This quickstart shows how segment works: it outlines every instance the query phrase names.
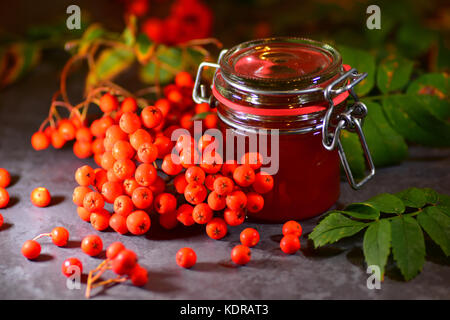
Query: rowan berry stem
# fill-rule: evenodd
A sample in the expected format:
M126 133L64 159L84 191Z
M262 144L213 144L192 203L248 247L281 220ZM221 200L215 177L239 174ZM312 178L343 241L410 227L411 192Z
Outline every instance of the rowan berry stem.
M40 234L34 238L32 240L34 241L46 236L47 236L51 237L51 233L43 233L41 234Z

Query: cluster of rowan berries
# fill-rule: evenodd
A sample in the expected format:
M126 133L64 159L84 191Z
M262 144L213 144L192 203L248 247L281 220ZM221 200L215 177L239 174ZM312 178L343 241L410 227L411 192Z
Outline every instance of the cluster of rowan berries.
M142 25L142 31L153 41L157 43L162 43L172 45L189 41L189 40L206 38L210 36L212 27L213 17L211 10L200 0L176 0L171 5L169 14L166 18L162 19L156 17L152 17L145 20ZM143 0L138 0L138 2Z
M4 208L9 204L10 198L9 194L6 188L10 185L11 179L10 173L5 169L4 168L0 168L0 208ZM2 214L0 214L0 229L4 223L4 219Z

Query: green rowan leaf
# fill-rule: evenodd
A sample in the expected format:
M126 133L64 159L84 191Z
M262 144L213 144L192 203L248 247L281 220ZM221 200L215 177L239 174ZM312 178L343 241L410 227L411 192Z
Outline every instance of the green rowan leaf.
M391 220L391 232L393 255L402 274L407 281L413 278L422 270L425 259L425 246L423 233L417 221L413 218L409 216L401 216Z
M429 204L435 204L439 201L439 197L438 193L434 190L430 188L423 188L421 189L424 193L426 198L426 203Z
M424 207L427 202L427 196L423 190L416 188L412 187L395 194L397 197L401 199L406 207L416 208L420 208Z
M380 211L373 207L368 205L362 204L352 204L348 206L347 206L344 211L336 211L349 216L350 216L354 218L368 220L373 220L378 219L380 215Z
M405 206L402 201L397 197L391 194L386 193L382 193L361 203L367 205L371 206L382 212L389 213L397 213L397 214L405 212Z
M414 64L413 61L399 57L389 57L381 62L377 70L377 85L381 92L385 94L401 89L406 86L410 79Z
M313 240L315 248L322 246L326 244L333 243L343 238L351 236L357 233L367 226L367 224L347 218L341 214L336 212L332 212L326 217L314 228L313 232L309 235L309 239Z
M380 269L381 281L383 278L386 263L390 252L391 242L391 225L389 221L385 219L383 219L371 223L365 232L364 236L363 245L363 250L366 262L368 266L373 265L377 265Z
M439 207L429 206L424 209L423 211L418 214L417 219L420 225L430 237L433 241L437 243L442 249L446 256L450 256L450 216L446 215Z

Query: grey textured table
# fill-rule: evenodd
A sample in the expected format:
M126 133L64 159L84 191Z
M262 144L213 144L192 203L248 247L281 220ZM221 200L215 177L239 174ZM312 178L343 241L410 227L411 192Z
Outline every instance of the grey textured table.
M99 234L106 245L119 240L139 255L141 264L149 270L149 283L143 288L136 288L129 284L116 285L106 290L93 292L96 299L422 299L450 299L450 275L449 262L437 248L427 244L428 257L422 273L410 282L401 282L398 269L390 267L380 290L369 290L366 285L367 277L360 243L355 246L353 241L346 241L314 252L304 235L301 240L302 251L292 256L284 255L279 248L281 225L247 223L232 229L222 241L209 240L201 228L178 228L172 231L160 230L156 223L147 236L121 236L112 231L96 232L88 223L81 221L70 198L75 184L73 172L87 161L77 159L70 148L37 152L31 148L29 139L47 112L51 96L57 89L58 67L44 62L30 75L20 82L0 92L0 166L8 169L13 176L13 183L8 189L12 199L9 208L0 210L6 221L0 232L0 299L84 299L85 282L79 291L66 289L66 280L61 271L61 262L71 256L80 258L86 271L93 268L102 260L85 256L79 247L81 239L88 234ZM450 150L412 147L410 151L410 159L401 165L378 170L375 178L360 191L354 192L342 181L342 193L338 206L366 199L381 192L396 192L410 186L435 188L439 192L450 193ZM70 231L71 240L67 248L58 248L48 240L42 240L42 257L36 261L29 261L20 254L21 245L41 232L49 232L54 226L64 226ZM261 243L252 250L252 260L246 267L235 267L229 262L230 249L238 243L240 230L249 226L256 227L261 233ZM29 200L30 191L37 186L46 186L54 196L54 204L47 208L35 208ZM184 245L196 249L198 262L192 270L182 269L175 264L175 252ZM310 233L317 219L302 222L305 234ZM81 83L76 86L80 90Z

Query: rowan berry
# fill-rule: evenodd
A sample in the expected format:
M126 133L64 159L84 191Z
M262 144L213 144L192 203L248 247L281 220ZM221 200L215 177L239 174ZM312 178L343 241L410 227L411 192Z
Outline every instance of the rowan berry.
M92 143L91 147L94 154L103 154L105 151L104 142L104 138L96 138Z
M253 247L259 242L260 238L260 236L257 230L253 228L245 228L240 234L240 238L241 244L246 246L249 247Z
M170 138L169 138L165 136L159 136L155 138L154 145L157 147L158 151L158 158L162 159L168 154L171 152L173 145L173 143Z
M34 149L38 151L41 150L48 148L51 142L51 140L43 133L45 132L38 131L33 134L31 138L31 144Z
M219 195L217 192L213 191L208 195L207 202L209 206L212 210L219 211L225 208L226 206L226 197L222 195Z
M121 251L125 249L125 246L120 242L115 242L108 246L108 247L106 251L106 257L109 259L114 259Z
M214 136L212 136L208 134L204 134L198 141L198 150L203 153L208 147L207 152L212 152L216 150L219 146L219 144Z
M82 206L78 206L77 209L77 213L82 220L88 222L90 222L90 218L91 212L90 212L83 207Z
M133 177L135 172L136 167L135 162L129 159L116 160L113 166L113 171L116 177L120 179L121 181Z
M62 265L62 272L66 277L70 277L71 276L75 273L81 274L83 270L83 267L81 261L76 258L72 257L65 260Z
M234 183L233 182L230 178L226 177L217 177L219 178L215 179L213 186L216 193L220 195L225 195L229 194L233 191L234 187Z
M77 183L81 186L88 186L93 185L95 180L95 176L94 169L87 165L84 165L76 170L75 175L75 179Z
M251 252L250 248L244 245L237 245L232 249L231 254L231 258L233 262L239 265L244 265L248 263L250 261L251 257Z
M92 156L92 147L90 142L78 141L76 141L73 146L73 152L75 156L81 159L84 159L89 157Z
M217 178L222 177L222 175L220 174L208 174L205 179L205 183L204 183L207 189L211 191L214 191L214 183Z
M109 181L105 183L104 183L102 187L102 191L101 193L105 201L109 203L114 203L114 200L119 196L123 194L123 186L121 182L115 182Z
M211 208L205 203L198 203L194 208L192 214L193 219L196 223L201 224L205 224L209 222L213 217L213 212Z
M196 205L201 203L206 199L207 195L207 191L205 187L203 185L194 183L189 183L186 187L184 192L185 200L191 204L192 204Z
M137 103L135 99L131 97L127 97L122 101L120 109L123 113L130 112L136 112L138 108L138 107Z
M125 217L127 217L133 210L133 203L131 199L128 195L119 195L114 201L114 212Z
M177 212L175 211L170 211L172 212L167 212L169 213L159 215L159 224L164 228L168 230L170 230L174 228L178 225L177 214Z
M288 221L283 225L282 230L283 235L293 234L294 235L298 237L300 237L302 234L302 229L301 225L297 221L291 220L292 221Z
M250 186L255 180L255 173L253 169L248 165L239 165L235 170L233 174L233 178L234 180L239 186L246 187Z
M64 140L69 141L75 139L76 133L76 129L71 121L67 119L63 119L65 120L61 120L58 125L58 131L63 138Z
M107 175L107 171L99 168L95 170L95 185L96 189L100 191L101 190L104 183L108 181Z
M191 74L185 71L183 71L178 73L177 73L175 77L175 84L180 87L187 87L189 88L193 87L194 83Z
M207 103L200 103L195 106L195 113L198 114L209 112L210 110L211 109L209 104Z
M194 166L200 162L200 155L198 151L196 150L192 151L192 152L187 149L181 151L181 153L179 157L179 162L181 163L182 167L187 168Z
M65 145L66 141L59 131L57 130L53 130L51 136L51 142L52 146L56 149L60 149L61 148Z
M248 193L247 194L247 204L246 206L248 211L254 213L261 211L264 206L264 198L259 194L254 192L250 192Z
M264 194L272 190L274 184L273 177L270 175L266 173L261 171L255 175L255 179L252 185L253 188L257 193Z
M82 128L77 129L76 134L76 140L82 142L91 142L92 140L92 134L89 128L85 127L80 127Z
M177 202L177 200L175 196L169 193L164 193L157 195L154 202L154 206L156 211L161 214L166 214L168 213L176 210Z
M205 180L206 175L204 171L200 167L196 166L191 166L193 167L190 167L186 170L185 175L186 181L189 183L194 183L203 184Z
M132 196L132 201L135 207L139 209L145 209L151 206L153 202L153 196L152 192L149 188L145 187L138 187L133 191Z
M130 273L133 268L134 268L138 261L137 255L132 251L128 249L123 249L125 250L120 251L117 255L112 261L112 269L116 274L121 275L127 274Z
M4 188L8 187L11 181L11 178L9 173L6 169L2 168L0 168L0 187Z
M194 138L189 134L181 134L177 139L175 146L175 149L180 153L184 150L186 150L190 152L193 152L196 148L197 145Z
M82 251L86 254L90 256L96 256L100 254L102 252L103 248L103 242L101 238L97 235L88 235L82 239L81 246Z
M249 165L253 170L257 170L258 169L262 166L263 160L263 158L261 154L257 152L247 152L249 153L245 153L241 158L240 164L242 164Z
M300 248L300 241L298 237L296 235L292 234L287 234L281 239L280 243L280 247L282 251L288 254L293 254L297 252Z
M217 124L218 120L217 114L213 113L206 115L206 117L204 119L204 124L207 129L210 129L217 128Z
M133 148L129 142L120 140L114 144L112 151L111 151L113 156L116 160L123 159L130 159L134 157L135 152Z
M192 206L188 204L182 204L177 210L177 220L186 226L190 226L194 224L195 222L192 215L193 209L194 209L193 206Z
M106 151L102 154L101 159L101 167L106 170L114 169L113 168L114 164L116 160L110 151Z
M163 98L159 99L155 102L155 107L159 109L164 117L166 117L168 114L171 108L171 104L170 103L167 99ZM169 136L171 135L166 135Z
M157 177L157 171L153 165L147 163L143 163L138 166L135 171L135 175L134 176L136 181L142 186L148 187L149 186L154 183Z
M227 225L225 221L221 218L213 218L207 223L206 228L206 232L209 237L216 240L222 239L227 233Z
M147 232L149 229L151 225L151 221L149 215L144 211L140 210L132 212L128 217L127 216L126 223L127 227L130 232L135 235L141 235Z
M3 225L4 221L4 220L3 216L4 215L0 214L0 230Z
M1 187L0 188L0 208L4 208L8 205L10 198L9 194L5 188Z
M105 134L105 138L110 139L110 140L113 146L115 142L120 141L126 141L129 137L127 132L124 131L120 126L121 125L113 124L106 129Z
M113 95L109 93L105 93L100 99L99 104L100 109L105 113L108 113L117 110L119 107L119 103L116 97Z
M124 190L127 195L131 197L133 192L136 188L140 187L139 183L138 183L134 178L124 179L123 184Z
M233 192L226 196L226 204L229 209L234 210L242 210L246 207L247 203L247 197L244 192L237 190L238 191L233 191Z
M174 186L177 192L177 193L184 194L185 189L188 184L184 173L180 173L174 178L173 183Z
M141 115L142 122L146 128L154 128L158 126L161 122L163 120L163 116L161 111L156 107L152 106L147 106L142 110Z
M140 287L145 285L148 281L148 273L146 269L141 266L137 264L136 264L134 268L130 271L129 275L131 279L131 281L134 286L138 286Z
M222 166L223 162L222 157L217 152L213 152L209 153L207 152L202 155L200 166L206 173L210 174L214 174L219 172Z
M95 211L91 213L90 218L90 222L91 224L96 230L101 231L105 230L109 227L110 214L107 210L103 209L100 210L96 211Z
M165 191L166 185L165 181L159 176L157 176L156 180L149 186L148 187L152 192L154 196L156 196L164 192Z
M28 259L32 260L36 258L40 255L41 250L41 246L40 245L37 241L33 240L27 240L23 245L21 251L23 255L24 256Z
M235 170L238 166L237 161L235 160L228 160L222 165L221 172L222 174L227 177L232 178Z
M58 246L65 246L68 242L69 236L69 232L63 227L55 227L51 232L51 238L53 243Z
M114 213L111 217L109 221L109 224L111 228L120 234L125 234L128 232L128 228L126 222L126 217L117 213Z
M157 159L158 153L158 149L153 143L149 142L143 142L139 147L137 151L138 158L140 162L147 163L152 163Z
M193 124L193 114L189 112L188 113L184 113L180 118L180 122L179 122L181 127L188 130L192 128Z
M166 96L169 101L176 104L180 104L183 100L183 96L181 92L178 88L174 88L168 92Z
M33 190L30 197L31 201L35 206L40 207L45 207L49 205L51 201L51 196L49 192L46 188L42 187L38 187Z
M187 248L181 248L176 254L176 263L181 267L186 268L190 268L195 265L197 258L196 254L194 250L186 247Z
M135 150L138 151L140 146L145 143L147 143L151 144L152 142L152 137L150 133L146 130L141 128L130 134L129 139L130 143Z
M129 134L133 133L137 130L141 128L141 122L140 118L136 113L132 112L126 112L120 117L119 124L121 129L125 132Z
M176 175L180 173L183 168L181 164L178 162L180 162L178 156L174 154L166 154L168 155L164 156L163 161L161 165L161 168L164 172L165 173L169 175Z
M228 208L227 207L224 211L224 218L227 224L231 226L235 226L240 225L245 221L245 214L243 210L232 210Z

